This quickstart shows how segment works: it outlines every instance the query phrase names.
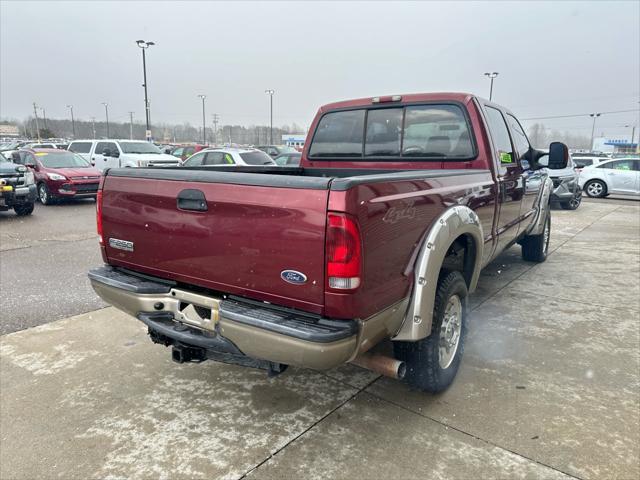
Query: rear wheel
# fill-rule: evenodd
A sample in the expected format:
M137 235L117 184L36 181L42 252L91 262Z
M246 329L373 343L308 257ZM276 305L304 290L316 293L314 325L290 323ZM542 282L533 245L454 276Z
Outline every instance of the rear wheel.
M561 202L561 207L566 210L575 210L580 206L582 197L582 192L580 192L570 200L566 202Z
M34 210L34 203L29 203L25 204L17 205L13 208L17 216L26 216L31 215Z
M466 327L466 299L468 292L466 283L461 273L456 270L441 277L436 293L431 334L427 337L416 342L394 342L394 351L397 358L405 362L407 367L405 381L412 386L421 390L434 393L443 391L450 386L456 375L461 361Z
M522 249L522 258L527 261L538 262L544 262L547 257L550 238L550 230L551 226L550 221L550 215L547 211L547 213L544 225L543 233L538 235L529 235L524 238L521 243Z
M599 180L590 180L585 186L585 190L588 196L594 198L601 198L607 196L607 186L603 181Z

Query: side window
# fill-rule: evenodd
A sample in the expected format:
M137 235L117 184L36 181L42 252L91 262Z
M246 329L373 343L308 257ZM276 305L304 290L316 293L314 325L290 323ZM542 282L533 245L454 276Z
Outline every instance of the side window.
M640 171L640 160L634 160L633 170L636 171Z
M494 145L499 157L500 164L504 166L514 165L513 150L507 126L503 117L500 111L494 108L486 106L487 119Z
M223 160L223 155L225 155L221 152L206 152L203 164L206 165L220 165L224 163Z
M173 156L180 157L181 159L184 149L183 147L178 147L180 148L176 148L172 153Z
M202 166L204 158L206 153L202 152L192 156L182 164L185 167Z
M634 161L632 160L617 160L619 161L610 162L604 166L606 167L604 168L615 169L613 170L632 171L634 168Z
M108 149L112 151L118 151L118 149L115 143L111 142L98 142L95 149L95 154L97 154L102 155L105 149Z
M516 150L519 154L519 158L522 159L529 151L531 147L527 137L519 122L513 115L507 114L507 116L511 129L513 133L513 138Z
M182 155L186 158L187 158L192 155L195 151L195 148L193 147L186 147L184 150Z
M227 153L224 153L223 164L227 164L231 165L235 164L235 162L232 157L231 154Z
M68 150L72 151L76 153L89 153L92 145L91 142L74 142L69 146Z

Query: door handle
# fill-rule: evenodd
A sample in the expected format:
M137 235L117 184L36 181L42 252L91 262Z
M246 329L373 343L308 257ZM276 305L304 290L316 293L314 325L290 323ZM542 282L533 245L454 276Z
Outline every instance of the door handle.
M185 189L178 194L177 201L177 207L182 210L197 211L203 212L208 210L208 205L204 194L202 191L195 189Z

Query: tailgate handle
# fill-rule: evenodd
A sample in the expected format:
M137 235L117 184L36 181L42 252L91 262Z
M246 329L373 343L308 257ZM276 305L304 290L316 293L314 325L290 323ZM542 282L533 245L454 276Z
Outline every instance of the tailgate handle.
M181 191L178 195L177 200L177 207L182 210L199 211L207 211L208 209L207 202L204 194L202 191L195 189L186 189Z

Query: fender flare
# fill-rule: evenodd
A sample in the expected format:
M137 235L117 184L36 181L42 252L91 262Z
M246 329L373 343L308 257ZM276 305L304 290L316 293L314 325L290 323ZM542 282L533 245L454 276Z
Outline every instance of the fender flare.
M433 224L425 237L415 262L413 271L414 275L413 289L410 299L409 306L401 327L392 340L397 341L417 341L430 335L431 329L436 290L440 271L449 248L458 237L465 234L470 235L474 242L475 254L473 269L468 286L469 292L474 291L478 282L483 254L484 242L482 227L479 218L475 212L466 206L454 206L445 211Z

